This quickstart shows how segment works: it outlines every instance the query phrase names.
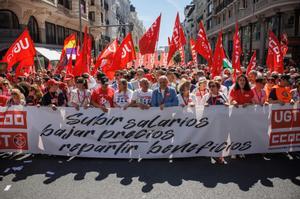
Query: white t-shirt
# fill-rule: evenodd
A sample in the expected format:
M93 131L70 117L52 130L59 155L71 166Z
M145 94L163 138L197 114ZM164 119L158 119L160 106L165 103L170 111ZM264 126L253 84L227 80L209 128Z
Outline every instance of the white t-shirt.
M152 94L153 91L149 89L148 90L147 92L144 92L140 89L137 90L133 92L132 100L134 100L138 103L147 105L151 104Z
M189 94L189 99L185 101L183 98L184 97L180 94L177 95L178 97L179 106L185 106L193 104L195 105L196 103L196 98L194 94Z
M205 91L199 91L198 87L197 89L196 87L195 90L193 92L194 95L196 100L195 99L195 104L198 105L204 105L202 99L204 96L204 95L208 93L208 91L206 88Z
M123 108L128 105L131 101L133 93L134 92L129 89L128 88L126 92L127 93L123 92L116 91L114 97L114 103Z
M81 107L82 107L90 103L91 94L90 90L86 89L82 91L76 88L71 91L70 103L72 106L72 102L79 105Z

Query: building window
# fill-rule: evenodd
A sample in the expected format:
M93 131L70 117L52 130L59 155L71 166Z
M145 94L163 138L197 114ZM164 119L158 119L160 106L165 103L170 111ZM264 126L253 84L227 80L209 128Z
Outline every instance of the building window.
M82 13L86 13L86 1L84 0L80 0L81 2L81 11Z
M91 0L90 2L91 6L94 6L95 4L95 0Z
M27 26L30 33L30 35L32 39L34 42L38 43L40 42L39 37L39 31L38 24L35 18L36 17L31 16L29 19Z
M56 26L57 28L57 44L62 45L64 44L64 39L65 39L64 35L65 37L64 27L58 25Z
M94 22L95 20L95 12L89 12L89 20Z
M213 9L213 4L211 3L209 4L208 5L208 16L212 13Z
M2 29L19 29L19 21L17 16L16 15L16 14L9 10L0 10L0 22L1 20L0 27Z
M104 17L102 11L101 13L101 24L105 23L104 22Z
M46 39L46 43L49 44L56 44L56 31L55 24L49 23L50 22L45 22Z
M232 16L232 11L231 7L228 11L228 18L230 19Z
M226 20L226 13L224 11L223 16L223 22L227 21Z
M254 38L255 41L259 41L260 39L260 28L261 28L259 23L255 23L253 26Z
M248 3L247 0L242 0L242 8L244 9L248 7Z
M71 3L68 1L70 0L58 0L58 4L63 6L64 7L68 9L71 9L71 5L70 7Z

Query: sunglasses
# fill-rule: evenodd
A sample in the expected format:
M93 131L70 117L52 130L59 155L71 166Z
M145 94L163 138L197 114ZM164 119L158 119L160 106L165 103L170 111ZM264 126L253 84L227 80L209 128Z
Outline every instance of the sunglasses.
M215 88L217 86L215 85L209 85L209 88Z

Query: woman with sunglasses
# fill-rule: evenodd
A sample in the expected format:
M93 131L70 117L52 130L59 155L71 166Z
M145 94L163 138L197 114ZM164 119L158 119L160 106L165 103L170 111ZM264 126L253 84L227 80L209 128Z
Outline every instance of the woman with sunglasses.
M208 93L203 96L202 103L203 104L206 106L213 105L224 105L228 106L228 100L224 93L220 92L220 88L221 86L219 82L211 80L208 84L209 89L209 93Z
M26 105L31 106L39 106L40 104L41 99L43 95L42 92L38 86L39 85L34 84L32 85L31 85L29 89L29 93L27 97L26 98Z
M7 102L6 106L20 105L24 105L26 104L24 95L23 95L19 89L12 89L11 93L11 97L10 98Z
M128 90L128 84L127 80L122 78L122 79L119 80L118 85L118 89L115 93L114 98L114 107L117 107L126 109L129 105L131 101L133 93L129 88Z
M80 77L76 79L76 88L73 90L71 92L70 102L75 109L79 111L80 107L84 107L85 109L89 107L90 103L91 93L89 89L88 91L88 86L87 82L84 78Z

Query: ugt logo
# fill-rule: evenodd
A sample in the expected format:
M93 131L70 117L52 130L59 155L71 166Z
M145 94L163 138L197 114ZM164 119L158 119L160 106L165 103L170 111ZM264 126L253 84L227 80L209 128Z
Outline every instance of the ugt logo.
M7 60L10 61L11 61L12 57L13 59L14 54L16 54L21 53L19 52L23 49L24 50L28 49L30 45L29 46L29 42L28 38L24 38L24 41L23 40L23 39L22 39L16 43L16 44L13 48L12 53L8 55Z

